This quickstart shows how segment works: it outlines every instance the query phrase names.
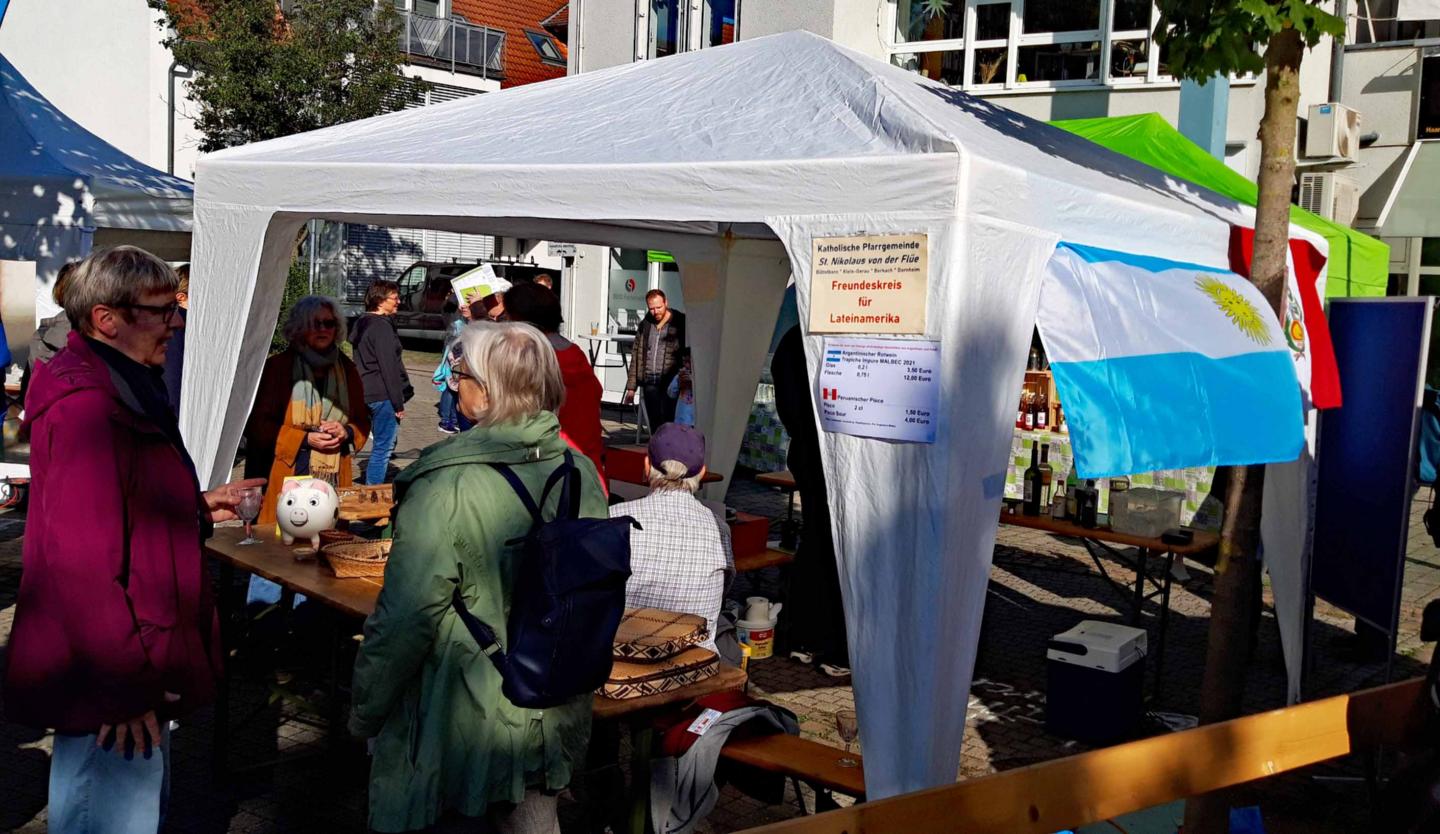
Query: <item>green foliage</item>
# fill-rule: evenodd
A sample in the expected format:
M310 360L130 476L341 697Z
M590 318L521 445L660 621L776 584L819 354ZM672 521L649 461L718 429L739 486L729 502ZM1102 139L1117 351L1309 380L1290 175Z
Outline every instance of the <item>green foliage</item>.
M399 42L399 18L391 3L376 4L371 0L311 0L297 3L288 18L281 14L277 0L146 0L151 7L163 13L161 23L168 30L162 41L179 62L196 72L188 87L199 111L193 114L203 138L199 149L205 152L320 128L391 111L424 92L425 83L405 77L400 71L403 55Z
M1257 50L1270 42L1274 35L1285 29L1296 29L1306 47L1314 47L1325 34L1343 38L1345 30L1344 22L1313 3L1302 0L1158 0L1160 19L1156 33L1157 41L1168 47L1168 69L1175 77L1203 81L1219 74L1264 72L1264 56Z
M280 311L272 338L270 353L274 354L282 351L288 347L289 343L282 334L282 329L289 316L291 309L297 301L309 294L309 283L310 277L308 260L303 257L297 257L292 262L288 273Z

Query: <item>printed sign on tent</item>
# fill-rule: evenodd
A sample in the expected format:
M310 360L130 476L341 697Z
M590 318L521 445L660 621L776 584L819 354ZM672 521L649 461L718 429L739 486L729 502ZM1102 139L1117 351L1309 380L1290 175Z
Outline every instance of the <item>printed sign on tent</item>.
M923 334L925 326L928 273L928 241L926 233L819 238L812 242L812 279L809 333L856 333Z
M818 381L821 424L824 431L873 438L930 443L935 442L939 408L939 385L940 355L938 342L840 338L826 338Z

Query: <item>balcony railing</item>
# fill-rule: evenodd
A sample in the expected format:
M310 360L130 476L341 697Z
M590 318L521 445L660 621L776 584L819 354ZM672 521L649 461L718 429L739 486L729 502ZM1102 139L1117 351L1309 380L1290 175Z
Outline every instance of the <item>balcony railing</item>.
M442 19L405 11L399 11L402 23L399 35L401 48L408 54L457 71L477 73L483 78L503 78L503 54L506 32L454 19Z

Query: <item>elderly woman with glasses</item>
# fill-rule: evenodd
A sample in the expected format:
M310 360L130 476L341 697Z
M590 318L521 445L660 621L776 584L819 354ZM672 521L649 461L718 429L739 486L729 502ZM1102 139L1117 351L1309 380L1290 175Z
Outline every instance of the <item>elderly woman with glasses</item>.
M177 277L166 263L139 248L122 246L95 251L76 268L62 299L73 330L52 360L36 367L26 407L32 481L21 576L8 649L4 701L8 721L55 730L50 761L48 818L50 831L159 831L171 777L170 722L213 700L224 660L202 545L213 523L232 519L243 490L260 484L243 481L203 493L159 375L168 343L182 326L174 299Z
M543 711L516 707L502 695L500 674L484 658L450 602L456 591L469 611L487 624L505 624L523 539L532 519L495 465L506 464L538 500L546 480L564 460L567 448L556 417L565 389L554 349L538 330L523 323L466 326L453 348L451 380L461 412L477 426L431 446L396 479L397 505L392 549L375 612L368 618L355 667L350 728L358 736L375 739L370 788L370 827L382 833L427 828L446 816L484 817L500 831L559 833L555 798L582 765L590 733L592 697L587 694ZM607 518L607 504L594 465L583 455L571 455L581 475L580 517ZM555 489L542 511L551 518L560 492Z
M274 524L280 487L286 477L306 474L342 488L354 484L353 454L364 445L371 425L360 376L355 364L338 349L345 336L345 323L336 300L321 296L308 296L295 303L281 332L289 341L289 348L267 359L246 430L246 477L268 477L269 484L257 523Z

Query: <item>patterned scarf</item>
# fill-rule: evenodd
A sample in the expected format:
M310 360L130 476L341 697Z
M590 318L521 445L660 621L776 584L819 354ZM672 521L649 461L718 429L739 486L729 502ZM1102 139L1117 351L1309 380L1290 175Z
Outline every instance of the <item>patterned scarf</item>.
M335 421L348 425L347 409L349 401L348 382L341 362L338 346L332 346L327 352L319 353L307 347L298 347L292 368L293 387L286 416L287 424L300 427L307 431L316 431L322 421ZM309 450L310 475L336 485L342 461L343 449L332 452Z

